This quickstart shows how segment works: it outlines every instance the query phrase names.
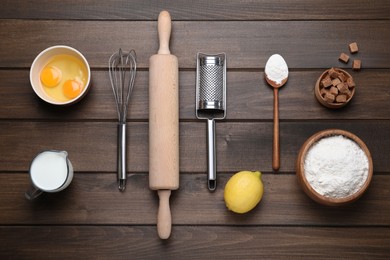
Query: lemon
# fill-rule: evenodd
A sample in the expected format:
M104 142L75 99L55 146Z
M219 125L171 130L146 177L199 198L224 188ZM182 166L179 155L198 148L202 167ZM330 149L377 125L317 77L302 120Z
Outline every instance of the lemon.
M254 172L250 171L240 171L232 176L228 181L225 187L224 192L224 197L225 203L228 209L234 212L239 213L245 213L251 210L259 203L262 198L264 190L263 185L261 178L261 172L257 171Z

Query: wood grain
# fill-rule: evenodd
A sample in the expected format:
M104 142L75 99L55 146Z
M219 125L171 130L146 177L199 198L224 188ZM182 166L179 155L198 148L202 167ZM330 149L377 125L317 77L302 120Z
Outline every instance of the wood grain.
M294 259L333 259L341 257L347 259L385 259L390 253L390 228L376 227L348 228L342 227L337 229L316 227L238 227L183 226L175 227L170 240L162 243L156 236L154 227L142 226L108 226L54 227L50 226L36 227L26 227L0 227L0 242L3 246L0 250L0 255L4 258L30 259L45 258L72 258L87 259L91 258L104 259L205 259L210 257L228 259L281 259L285 258ZM45 241L43 248L41 241Z
M317 1L313 4L303 0L295 1L284 0L280 1L262 0L253 1L249 0L240 1L228 0L223 2L202 0L198 1L175 0L161 1L154 0L150 1L140 0L131 1L121 0L112 0L108 2L103 0L93 0L81 5L78 1L72 0L53 1L47 0L28 2L21 0L4 1L0 14L0 18L49 19L64 19L125 20L155 20L161 10L167 10L171 13L174 20L323 20L334 19L338 20L355 19L390 19L390 3L385 0L362 0L357 5L355 0L338 1L338 0Z
M289 81L279 92L280 104L279 108L280 120L355 119L390 119L390 108L388 104L390 95L390 89L387 84L390 80L390 70L364 70L357 72L351 72L357 85L356 94L348 106L334 112L324 107L314 98L314 84L323 71L318 69L309 71L290 71L289 76ZM7 119L72 121L89 120L118 120L114 100L108 76L108 70L92 70L92 86L87 96L79 103L70 107L60 108L46 104L37 97L30 86L28 70L0 70L0 119ZM254 71L227 71L227 115L226 120L272 120L273 102L272 88L268 86L264 80L263 71L258 70ZM148 97L148 71L139 71L137 76L128 111L128 120L147 121L149 112ZM190 71L180 71L179 81L180 101L180 120L195 120L195 70Z
M180 181L180 190L172 191L171 200L172 225L228 225L251 226L255 225L284 226L326 226L330 227L349 226L364 226L368 224L375 226L390 226L390 180L387 175L375 175L366 194L356 202L348 206L336 208L320 205L310 199L299 186L295 174L288 175L264 173L262 177L265 191L263 199L255 209L247 214L236 214L228 211L223 200L223 188L232 174L218 173L218 186L214 194L208 191L206 181L206 174L181 174ZM156 225L158 198L156 192L148 190L148 174L129 174L126 191L122 193L117 190L115 173L99 174L83 174L76 172L74 179L69 187L61 193L51 194L45 194L33 202L27 200L23 195L29 184L28 175L20 173L0 174L0 211L0 225Z
M117 135L116 122L56 122L48 121L38 122L0 121L0 129L1 143L0 170L5 171L27 171L32 158L41 151L48 149L67 150L76 172L116 172L116 163ZM295 172L295 163L299 149L307 138L319 131L330 128L338 128L352 132L365 142L373 156L375 172L390 172L388 157L390 122L386 121L323 121L307 122L280 122L281 172ZM266 172L271 171L272 151L272 122L217 122L216 126L217 162L217 171L233 172L245 169L258 169ZM180 127L180 172L206 172L206 122L181 122ZM128 124L127 148L128 154L128 172L148 172L148 124L144 122L133 122Z
M390 88L390 0L317 0L290 0L194 1L120 0L58 1L40 0L34 1L4 0L0 9L0 163L0 259L15 259L73 258L79 259L304 259L390 259L390 137ZM157 195L148 189L148 81L149 57L158 51L157 18L161 9L167 9L172 17L171 51L178 57L180 86L180 189L172 192L171 199L173 227L170 240L162 242L156 233ZM342 207L326 207L313 202L299 187L295 174L295 162L299 148L310 135L328 128L338 128L352 132L362 139L371 151L374 165L373 180L366 194L355 203ZM29 81L29 68L36 55L44 49L57 43L72 46L84 54L92 67L92 87L88 95L75 106L60 108L43 103L32 91ZM199 51L209 53L227 52L227 118L216 123L218 186L214 193L208 192L206 178L206 122L195 119L195 79L196 55ZM129 108L128 127L128 187L124 193L118 192L116 182L117 116L107 73L108 58L119 48L137 50L138 76ZM39 152L48 149L66 149L75 168L74 180L66 190L55 194L45 194L35 201L27 201L22 194L30 185L28 171L31 160ZM245 170L262 170L265 192L262 202L252 212L242 215L234 214L226 209L223 199L223 187L234 172ZM263 71L267 60L274 52L283 55L290 69L289 81L280 91L280 123L281 165L280 174L272 173L272 90L264 81ZM319 75L330 67L346 68L353 76L357 85L354 100L343 109L332 111L320 105L314 97L314 85ZM348 53L348 44L357 41L359 52L350 56L351 60L362 59L362 71L351 71L351 65L337 61L341 52Z
M352 39L358 42L360 50L353 58L362 59L362 68L390 68L390 54L387 41L382 40L384 35L390 35L390 20L375 20L368 23L364 21L252 21L238 23L230 22L173 22L170 51L178 57L180 69L195 68L195 56L197 52L213 53L226 52L228 69L236 68L243 69L263 68L269 56L275 53L280 53L285 59L290 69L298 69L329 68L337 65L340 52L348 50L348 45ZM0 68L24 68L29 67L36 56L43 50L50 46L60 44L69 45L81 51L93 68L106 68L108 59L113 52L120 48L137 50L137 56L138 68L148 68L148 60L158 49L156 22L126 21L81 21L13 20L0 20L0 38L6 40L0 41Z

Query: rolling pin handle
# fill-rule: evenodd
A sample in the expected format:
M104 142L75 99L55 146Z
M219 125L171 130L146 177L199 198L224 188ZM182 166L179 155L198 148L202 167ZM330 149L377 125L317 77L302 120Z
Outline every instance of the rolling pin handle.
M157 228L158 234L161 239L167 239L170 237L171 231L172 221L170 209L169 200L171 194L171 190L158 190L159 202L159 206L157 220Z
M169 45L170 38L171 32L171 19L170 15L167 11L163 11L159 13L158 22L158 28L159 42L160 46L159 47L158 54L170 54Z

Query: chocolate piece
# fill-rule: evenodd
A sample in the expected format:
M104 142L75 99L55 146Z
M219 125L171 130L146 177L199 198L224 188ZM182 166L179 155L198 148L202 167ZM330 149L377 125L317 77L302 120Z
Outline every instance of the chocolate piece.
M324 95L324 100L329 103L330 103L334 102L335 98L335 96L329 93L326 93L325 97Z
M338 90L336 87L332 86L329 91L331 94L336 95L340 92Z
M320 94L323 98L327 93L329 93L325 88L321 88L320 93Z
M358 51L358 47L356 42L351 43L349 45L349 49L351 53L357 53Z
M345 83L341 83L337 85L337 89L339 90L339 93L347 95L347 99L348 98L352 95L352 93L349 89L348 86L349 85Z
M349 56L346 54L345 53L341 53L339 57L339 60L345 63L348 63L349 59Z
M348 78L347 81L347 82L349 89L352 89L356 86L355 83L352 78Z
M335 86L336 86L340 83L341 83L340 79L338 78L336 78L332 80L332 85Z
M344 85L343 81L342 83L340 83L336 86L339 92L343 93L347 92L345 91L348 90L348 88Z
M334 68L330 68L332 69L329 69L328 74L332 79L334 79L338 77L338 73Z
M352 69L355 70L360 70L361 68L361 60L354 60L352 65Z
M336 96L336 102L339 103L345 103L347 100L347 96L343 94L339 94L341 95Z
M347 78L347 76L343 73L339 73L338 77L342 82L346 82Z
M321 81L322 85L324 88L328 88L328 87L332 86L332 81L328 75L324 80Z
M349 87L348 83L345 82L343 83L345 88L345 92L342 92L350 96L352 93L349 88Z
M342 93L347 95L347 100L352 96L352 92L347 88L345 93Z

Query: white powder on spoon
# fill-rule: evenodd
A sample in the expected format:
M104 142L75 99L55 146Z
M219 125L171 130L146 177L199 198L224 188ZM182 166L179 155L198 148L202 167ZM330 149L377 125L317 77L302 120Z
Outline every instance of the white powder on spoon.
M266 77L270 80L271 80L277 84L281 84L283 80L285 80L288 76L288 68L287 64L281 55L277 54L273 54L268 60L265 67L265 71Z
M337 135L323 138L313 145L309 150L305 158L304 167L305 177L315 191L324 196L332 198L343 198L352 195L361 189L367 179L369 164L367 156L357 143L341 135Z

